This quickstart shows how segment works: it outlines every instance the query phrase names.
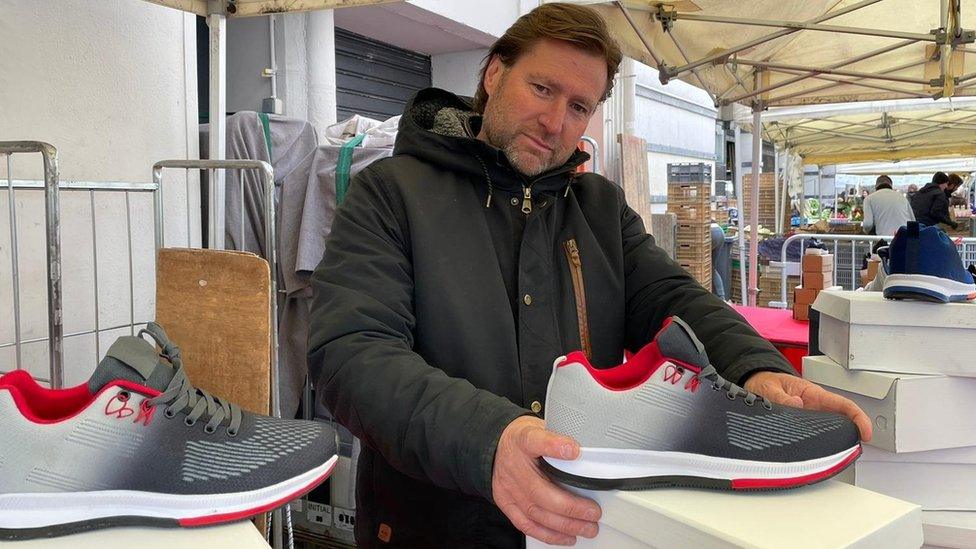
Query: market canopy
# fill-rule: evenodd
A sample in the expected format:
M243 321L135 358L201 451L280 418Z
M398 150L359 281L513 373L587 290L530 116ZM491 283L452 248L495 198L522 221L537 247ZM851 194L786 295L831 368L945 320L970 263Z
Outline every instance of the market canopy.
M807 164L832 164L858 162L899 161L909 159L969 156L976 155L976 98L958 98L951 100L915 100L857 103L826 108L819 106L772 109L762 116L765 138L799 154ZM751 120L743 119L741 123L751 129Z
M762 0L735 2L724 0L626 0L613 2L575 1L593 5L606 19L627 55L659 69L662 82L677 78L707 90L717 105L752 104L758 99L764 107L772 106L976 95L976 32L976 0L806 0L802 1Z
M305 11L351 7L396 2L401 0L228 0L226 11L227 17L246 17L277 14L287 12ZM193 13L200 16L206 16L210 13L208 9L208 0L146 0L150 2Z

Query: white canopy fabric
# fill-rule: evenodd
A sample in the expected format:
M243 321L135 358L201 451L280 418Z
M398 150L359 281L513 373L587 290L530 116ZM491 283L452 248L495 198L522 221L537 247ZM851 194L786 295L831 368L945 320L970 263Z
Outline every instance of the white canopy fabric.
M278 13L330 9L396 2L402 0L237 0L229 4L233 6L228 8L227 17L246 17L277 14ZM152 3L166 6L204 16L208 15L208 0L146 0Z
M745 3L722 0L680 0L664 3L659 0L624 0L616 2L575 1L595 6L607 20L627 55L660 69L662 80L678 78L707 90L718 105L749 104L760 98L763 106L799 105L908 98L976 95L976 49L972 30L976 25L976 0L753 0Z

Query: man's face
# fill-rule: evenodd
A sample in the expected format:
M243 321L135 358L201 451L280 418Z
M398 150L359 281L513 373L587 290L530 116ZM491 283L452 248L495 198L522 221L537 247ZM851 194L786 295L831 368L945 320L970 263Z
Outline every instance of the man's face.
M600 56L585 52L568 43L544 39L525 52L508 68L496 57L491 59L485 73L484 85L488 95L479 138L503 150L514 167L525 176L532 177L565 163L572 154L604 92L607 76L606 61Z

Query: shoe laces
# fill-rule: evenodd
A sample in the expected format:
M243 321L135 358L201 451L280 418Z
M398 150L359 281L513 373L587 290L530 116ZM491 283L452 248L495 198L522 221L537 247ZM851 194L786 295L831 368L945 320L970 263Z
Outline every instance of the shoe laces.
M704 379L711 382L712 389L717 391L722 390L726 391L726 397L730 400L734 400L738 397L742 396L746 405L750 406L754 406L757 400L760 400L764 408L771 411L772 407L771 402L767 399L749 391L727 380L720 376L714 366L708 365L697 374L694 378Z
M193 387L184 369L179 348L173 343L159 330L154 330L154 324L140 331L139 335L147 334L160 346L162 356L169 360L175 370L174 376L163 393L146 401L143 406L149 408L165 404L164 417L171 418L180 413L188 412L183 423L192 427L200 418L208 419L204 431L209 434L214 433L224 422L228 422L227 434L234 437L238 433L242 419L242 412L239 406L214 396L204 389Z

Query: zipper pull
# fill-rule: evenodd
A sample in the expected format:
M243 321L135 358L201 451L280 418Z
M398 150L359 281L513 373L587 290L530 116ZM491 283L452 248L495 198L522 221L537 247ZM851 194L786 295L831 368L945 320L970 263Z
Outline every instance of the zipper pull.
M532 211L532 200L531 189L527 186L523 186L523 200L521 209L523 214L529 215Z
M570 256L572 263L577 267L581 266L581 261L579 252L577 244L575 239L571 239L565 242L565 246Z

